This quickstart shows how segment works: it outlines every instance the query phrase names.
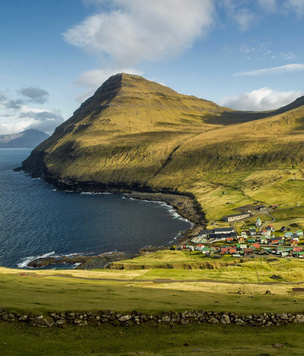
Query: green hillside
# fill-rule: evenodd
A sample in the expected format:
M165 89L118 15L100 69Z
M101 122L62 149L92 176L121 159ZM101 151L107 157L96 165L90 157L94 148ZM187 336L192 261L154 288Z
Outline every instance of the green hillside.
M220 218L239 206L259 201L269 204L285 204L289 207L303 205L304 195L304 99L300 98L293 103L277 110L257 113L251 112L240 112L219 106L212 102L194 97L179 94L171 89L138 76L126 74L118 74L111 77L77 110L71 118L58 127L53 135L37 147L23 164L25 170L53 182L69 184L77 182L95 182L144 190L148 188L157 191L166 189L183 193L188 192L194 194L209 221Z

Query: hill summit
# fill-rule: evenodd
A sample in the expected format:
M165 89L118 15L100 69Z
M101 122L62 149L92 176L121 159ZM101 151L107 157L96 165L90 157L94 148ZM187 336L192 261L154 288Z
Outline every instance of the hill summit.
M158 191L163 190L193 194L209 216L217 217L223 212L230 211L240 204L253 202L258 200L270 202L284 201L284 184L292 178L294 183L290 190L295 194L303 182L302 170L304 163L304 98L300 98L290 105L269 112L241 112L219 106L212 102L192 96L182 95L167 87L135 75L121 73L111 77L87 100L74 113L72 117L57 128L52 136L38 146L23 163L24 170L58 184L82 184L86 182L97 185L128 187L132 189ZM269 196L268 190L274 194Z

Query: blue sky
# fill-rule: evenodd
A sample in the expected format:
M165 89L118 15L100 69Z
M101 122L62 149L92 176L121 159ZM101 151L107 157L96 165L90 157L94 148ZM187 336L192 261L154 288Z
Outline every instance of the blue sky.
M304 0L55 0L51 1L31 0L1 0L0 6L0 134L21 131L28 128L36 128L50 133L64 120L68 119L83 101L92 94L110 75L122 72L135 73L168 86L181 93L195 95L233 108L245 110L269 110L285 105L304 94Z

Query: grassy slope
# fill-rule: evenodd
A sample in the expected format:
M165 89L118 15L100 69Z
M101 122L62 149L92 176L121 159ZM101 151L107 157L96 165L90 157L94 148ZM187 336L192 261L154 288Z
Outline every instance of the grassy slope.
M118 330L112 326L105 326L101 328L85 327L69 327L63 330L55 328L47 329L32 328L22 324L0 324L0 350L3 355L82 355L94 354L99 355L201 355L220 356L225 355L234 356L247 355L251 356L262 355L303 355L303 326L295 324L283 327L267 328L238 327L234 325L219 326L207 325L190 325L172 328L164 326L154 328L141 326L142 327L122 328ZM283 344L284 348L278 350L272 347L276 343Z
M258 113L236 112L205 100L179 94L170 89L140 77L122 74L112 78L78 109L73 117L59 127L55 134L35 149L35 153L46 152L44 161L49 173L60 179L70 178L81 181L97 181L105 183L137 183L143 186L147 185L156 189L165 188L194 193L210 221L232 212L235 207L261 200L267 204L303 204L304 197L303 160L303 129L304 107L301 99L289 106L272 112ZM25 164L29 169L34 159L29 159Z
M264 259L251 260L241 263L231 257L219 262L211 259L202 258L200 254L190 254L179 251L164 251L122 263L151 267L138 270L119 270L83 271L79 270L63 271L42 270L33 272L0 268L1 289L0 300L0 306L20 311L25 310L38 312L76 310L105 310L112 309L118 312L137 310L145 312L180 311L191 309L200 309L222 311L232 311L240 313L271 312L283 312L302 311L304 298L303 292L292 292L292 287L304 287L303 261L282 259L270 262ZM153 268L153 264L158 266L161 260L166 267L168 261L181 264L181 269L176 269ZM200 269L195 266L205 259L213 268ZM274 282L270 277L275 274L281 276L280 283ZM182 269L184 263L192 266L191 270ZM272 295L265 295L265 290L270 290ZM238 295L238 290L242 291L246 294ZM254 298L249 298L250 294L254 294Z

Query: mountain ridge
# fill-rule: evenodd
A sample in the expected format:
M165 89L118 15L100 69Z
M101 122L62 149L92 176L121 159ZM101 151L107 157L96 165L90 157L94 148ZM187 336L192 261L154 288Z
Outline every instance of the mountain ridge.
M50 136L45 133L41 131L33 129L29 129L19 133L13 134L0 135L0 148L33 148L40 144L40 143L45 140Z

